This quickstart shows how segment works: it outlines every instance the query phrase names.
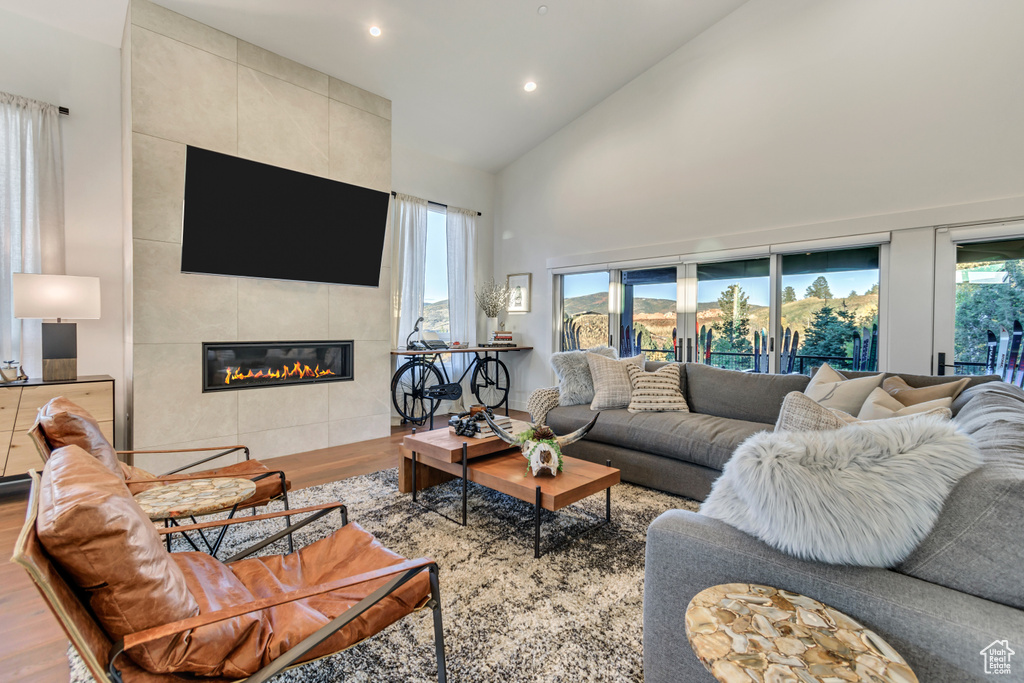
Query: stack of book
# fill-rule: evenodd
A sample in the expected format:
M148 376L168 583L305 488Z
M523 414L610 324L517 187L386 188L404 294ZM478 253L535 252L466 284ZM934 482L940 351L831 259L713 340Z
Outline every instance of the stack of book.
M516 346L513 333L504 331L496 331L491 333L488 341L487 346L498 347L512 347Z
M508 433L512 433L513 429L512 420L506 416L495 415L492 419L497 425ZM488 438L494 436L494 433L486 421L479 422L480 430L476 438Z

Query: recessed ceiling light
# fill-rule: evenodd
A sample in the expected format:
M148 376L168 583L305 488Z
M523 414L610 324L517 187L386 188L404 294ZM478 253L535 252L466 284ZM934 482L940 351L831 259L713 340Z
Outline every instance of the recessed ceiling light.
M374 37L379 37L381 34L381 29L377 26L372 26L369 30L370 35Z
M548 12L548 8L546 5L542 5L538 7L537 13L540 15L544 15Z
M524 86L524 90L527 92L532 92L536 90L537 84L532 81L528 81Z

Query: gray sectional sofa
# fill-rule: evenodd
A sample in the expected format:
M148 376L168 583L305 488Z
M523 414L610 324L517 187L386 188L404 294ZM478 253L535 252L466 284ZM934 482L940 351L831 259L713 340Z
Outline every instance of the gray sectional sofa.
M977 377L953 404L954 420L978 442L986 464L960 482L951 493L932 532L904 563L893 569L839 566L799 560L721 522L682 510L667 511L649 527L646 554L644 614L644 673L647 683L713 680L693 653L685 636L684 614L691 597L708 586L736 582L761 583L805 594L839 609L880 633L905 657L922 682L956 683L987 680L980 651L996 640L1006 640L1019 655L1007 680L1024 680L1024 391L989 377ZM785 393L806 387L807 377L756 375L685 363L682 382L692 413L631 414L624 410L605 411L588 437L565 450L568 455L602 463L608 458L622 471L624 480L702 500L737 444L752 433L772 429ZM593 417L588 405L552 408L546 420L559 434L577 428ZM957 379L902 375L912 387ZM662 364L648 363L648 371ZM870 373L843 373L853 377Z

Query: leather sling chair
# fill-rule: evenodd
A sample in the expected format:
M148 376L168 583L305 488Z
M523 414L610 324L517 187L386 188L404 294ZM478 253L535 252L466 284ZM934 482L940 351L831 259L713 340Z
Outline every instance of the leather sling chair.
M55 397L39 409L35 423L29 433L44 463L48 460L52 449L74 444L82 447L124 480L133 494L181 481L226 477L251 479L256 485L256 492L241 505L254 510L276 500L282 500L286 512L289 508L288 491L291 486L283 471L273 471L258 460L251 460L248 447L243 445L208 447L179 450L153 450L115 451L100 429L98 422L87 410L63 397ZM218 451L158 476L120 461L118 455L187 453ZM181 475L184 470L239 452L244 452L245 461L210 469ZM226 527L212 541L202 532L196 532L209 553L215 555L224 539ZM186 531L181 534L194 550L201 550ZM212 511L205 514L228 512L232 518L238 506ZM173 518L165 520L165 526L173 528L177 523ZM290 552L294 550L294 543L290 534L288 538ZM168 550L172 536L166 535ZM285 523L290 525L290 519L286 514Z
M437 565L428 558L409 560L383 547L373 536L352 522L291 554L250 557L287 533L282 530L223 562L203 552L168 553L158 537L169 530L157 528L145 515L121 480L92 456L74 445L55 450L41 473L33 472L25 522L11 560L24 568L95 679L115 683L167 683L186 680L263 682L290 667L342 651L375 634L416 610L432 609L438 681L447 680ZM291 532L338 509L344 517L345 506L339 502L292 510L293 515L312 513L287 529ZM194 526L233 525L282 516L284 511L209 522Z

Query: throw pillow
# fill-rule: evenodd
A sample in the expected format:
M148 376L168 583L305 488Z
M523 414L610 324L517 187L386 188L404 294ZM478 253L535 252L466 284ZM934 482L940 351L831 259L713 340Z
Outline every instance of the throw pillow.
M587 355L591 353L613 359L618 357L616 349L605 346L599 346L584 351L578 350L555 353L551 357L551 365L559 381L559 406L583 405L590 403L594 397L594 384L587 359Z
M883 388L879 387L873 390L868 396L857 415L858 420L877 420L929 412L938 410L945 411L951 418L952 397L940 398L910 405L905 405L891 395Z
M970 380L969 378L918 388L913 388L902 378L898 376L886 378L881 387L889 394L905 406L910 406L929 402L939 399L949 399L949 407L952 402L966 387Z
M626 366L630 364L643 367L646 356L642 353L630 358L614 360L595 354L586 354L594 383L595 396L591 403L591 410L599 410L627 408L630 402L632 387Z
M664 366L653 372L646 372L638 366L631 364L626 366L632 389L628 409L630 413L649 412L674 411L690 412L680 388L680 365L675 363Z
M775 427L775 432L819 431L839 429L855 419L850 415L824 407L800 391L793 391L785 396Z
M973 440L949 421L933 414L861 423L833 431L761 432L750 437L738 447L700 509L701 514L724 521L782 551L809 560L838 564L890 567L905 559L930 532L953 485L981 464L981 456Z
M876 388L881 386L884 376L883 372L873 376L849 379L825 363L814 375L804 390L805 394L823 406L837 409L852 415L857 414L869 394Z

